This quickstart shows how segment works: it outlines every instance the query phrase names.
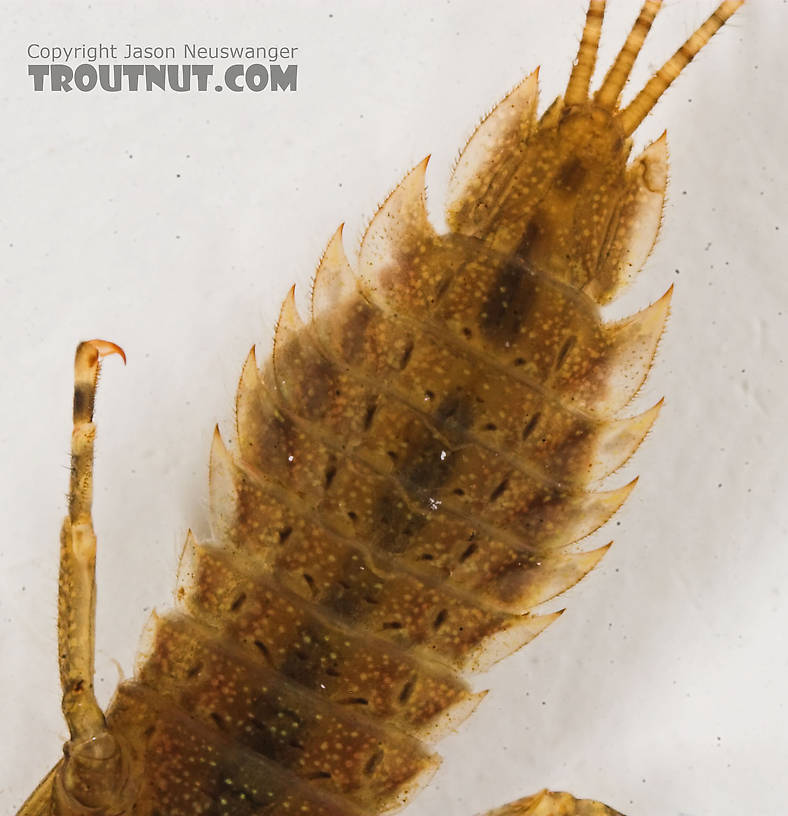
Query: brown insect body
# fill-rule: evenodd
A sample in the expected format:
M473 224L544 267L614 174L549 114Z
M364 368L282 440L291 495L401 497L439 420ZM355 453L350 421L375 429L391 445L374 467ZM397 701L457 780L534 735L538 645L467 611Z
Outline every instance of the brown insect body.
M91 741L87 756L73 734L69 756L20 812L71 815L93 812L156 815L285 813L342 814L383 811L406 800L438 764L429 744L472 711L479 699L460 676L517 650L557 617L528 611L582 579L607 550L577 551L572 546L606 522L627 497L634 483L611 491L593 487L630 457L654 422L660 405L635 418L618 417L646 378L665 321L670 293L634 317L607 325L599 312L641 268L656 238L667 180L666 141L660 138L631 163L629 137L661 92L740 3L725 2L629 106L619 111L618 96L659 3L647 2L626 45L594 98L587 93L605 4L592 0L580 53L565 95L536 122L536 74L525 79L483 121L458 160L450 185L445 236L436 233L425 214L424 161L390 194L365 233L355 273L344 254L340 229L330 242L315 276L310 322L300 321L291 292L282 309L272 359L260 369L251 353L237 389L237 447L232 457L216 434L211 457L212 544L189 539L182 559L175 612L153 619L135 678L121 685L106 717L111 743ZM508 806L507 813L613 813L602 805L547 792Z

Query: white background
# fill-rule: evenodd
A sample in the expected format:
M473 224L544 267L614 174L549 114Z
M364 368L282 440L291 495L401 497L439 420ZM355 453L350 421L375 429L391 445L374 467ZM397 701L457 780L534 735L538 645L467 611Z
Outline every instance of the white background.
M206 534L207 455L214 422L230 436L235 382L250 344L267 353L280 300L295 280L303 302L319 252L341 220L351 253L376 205L405 172L430 151L429 196L436 224L452 159L480 115L539 62L545 103L565 82L582 28L584 0L382 2L366 0L248 2L6 3L1 58L0 360L3 386L0 407L0 812L13 812L58 756L66 731L59 712L55 618L58 533L67 482L73 349L80 339L101 336L123 344L130 364L107 360L98 401L99 433L95 511L100 547L97 676L101 700L108 701L121 670L130 675L139 631L152 609L169 605L177 556L188 526ZM547 786L601 799L632 816L784 815L786 807L788 621L788 381L785 361L788 327L785 58L788 6L775 0L752 0L699 57L640 129L639 146L669 129L672 181L660 245L617 311L635 311L676 283L672 316L640 408L667 396L661 419L631 466L611 481L619 485L637 471L643 478L623 511L591 543L617 542L593 576L548 608L569 607L562 619L526 649L473 682L493 690L474 717L440 747L445 764L409 814L473 814ZM298 93L33 93L25 51L28 43L73 44L103 42L293 45L300 47ZM710 11L714 0L667 1L633 78L635 89ZM612 2L600 56L607 66L636 12L636 2Z

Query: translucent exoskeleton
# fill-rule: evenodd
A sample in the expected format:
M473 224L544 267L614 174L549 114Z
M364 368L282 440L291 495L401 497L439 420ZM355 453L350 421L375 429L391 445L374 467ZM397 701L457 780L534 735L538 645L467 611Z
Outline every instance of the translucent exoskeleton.
M325 253L314 291L312 324L301 324L291 298L284 304L272 363L259 370L251 355L239 387L237 457L231 460L218 437L212 454L215 545L189 540L179 586L181 611L154 622L136 680L123 687L105 721L92 702L74 722L67 761L52 779L57 813L251 813L278 806L316 812L376 811L411 794L412 780L435 766L435 758L413 736L430 741L446 724L437 715L453 704L455 724L478 701L448 669L480 668L518 647L552 621L525 612L586 574L604 552L574 552L566 548L606 521L628 494L630 485L601 493L584 489L625 462L649 429L659 407L632 418L618 416L647 373L667 311L667 296L631 319L603 326L593 307L610 299L642 264L656 235L666 180L665 143L660 139L627 169L628 137L668 83L740 3L725 3L630 106L616 110L629 64L660 4L647 2L619 59L595 97L587 91L604 4L592 1L581 50L564 98L535 125L535 77L527 78L485 121L458 163L450 191L449 236L437 236L423 214L423 165L418 166L387 201L366 233L355 277L336 234ZM227 704L251 687L267 688L266 672L285 678L274 709L287 745L243 741L248 728L266 731L262 714L225 709L211 696L210 679L223 678L219 688ZM602 805L577 803L566 795L541 794L507 807L506 813L611 812ZM366 737L352 748L353 773L346 755L325 756L323 727L329 713L337 733ZM91 654L66 654L63 680L69 695L89 690L89 670L70 680L75 665L91 666ZM334 692L326 709L312 686L320 671L356 684ZM397 662L395 672L365 686L356 678ZM210 791L185 766L213 766ZM46 807L52 797L47 783L23 813ZM66 588L61 607L61 622L82 595ZM94 749L88 771L79 749L86 736ZM260 634L261 610L276 621L276 630ZM273 647L276 632L297 618L298 626ZM396 690L393 702L371 691L389 687ZM90 631L90 615L79 615L79 633ZM253 705L274 707L258 693ZM219 634L217 621L236 620ZM353 564L372 578L354 576Z

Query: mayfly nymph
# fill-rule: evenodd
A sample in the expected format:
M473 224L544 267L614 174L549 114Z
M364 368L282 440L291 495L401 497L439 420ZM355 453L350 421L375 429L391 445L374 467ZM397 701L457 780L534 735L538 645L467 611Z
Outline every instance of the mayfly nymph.
M438 235L426 215L423 160L389 196L368 226L355 265L347 261L339 228L317 267L309 320L299 318L292 290L282 307L272 356L260 364L250 352L238 387L233 451L215 434L210 463L212 541L188 536L178 575L176 609L151 619L134 678L121 684L106 712L97 703L93 688L96 541L91 515L95 393L101 356L123 351L101 339L79 344L76 357L69 513L62 527L57 636L64 710L70 733L63 757L20 810L20 816L174 816L302 813L336 816L387 811L406 802L438 766L432 743L468 716L482 698L463 678L522 647L559 616L530 611L580 581L608 550L575 548L619 509L635 484L604 491L596 485L630 458L654 422L661 403L636 416L621 416L647 376L668 312L670 292L632 317L604 323L600 312L638 273L656 240L668 180L665 135L633 159L631 136L673 80L743 2L724 1L626 106L619 98L661 3L648 0L598 90L589 92L606 4L591 0L577 58L565 92L537 119L537 74L528 76L484 119L465 147L451 176L446 211L448 232ZM502 816L616 813L599 802L543 791L493 812Z

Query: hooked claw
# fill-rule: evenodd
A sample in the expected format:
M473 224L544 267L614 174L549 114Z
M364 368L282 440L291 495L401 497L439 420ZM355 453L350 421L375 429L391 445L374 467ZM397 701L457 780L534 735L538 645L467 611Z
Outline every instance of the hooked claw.
M100 357L108 356L112 354L119 354L121 357L125 366L127 361L124 350L118 345L110 341L99 339L93 339L84 342L94 347L98 353Z

